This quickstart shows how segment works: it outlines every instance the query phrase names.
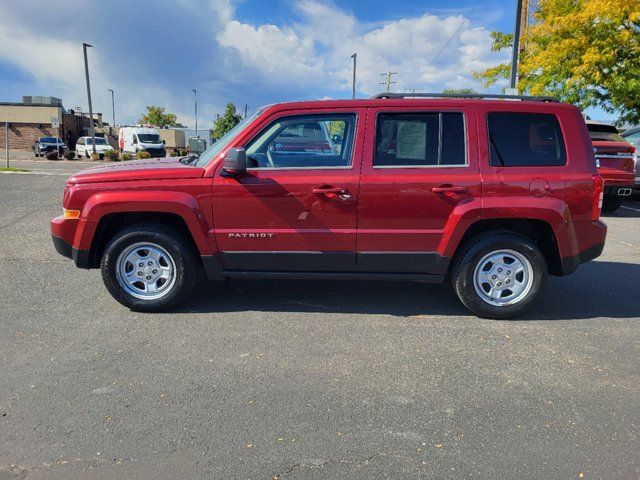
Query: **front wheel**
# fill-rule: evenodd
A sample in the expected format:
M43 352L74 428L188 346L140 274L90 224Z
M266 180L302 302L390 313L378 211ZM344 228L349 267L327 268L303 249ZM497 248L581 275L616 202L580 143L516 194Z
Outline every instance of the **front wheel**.
M164 225L156 223L148 223L127 228L119 232L107 245L101 264L101 271L104 283L111 294L117 301L133 310L149 312L166 310L186 300L196 287L199 270L198 258L192 246L182 234Z
M464 247L454 262L452 269L452 281L455 292L466 307L480 318L505 319L516 317L532 307L546 285L548 269L544 255L532 241L518 234L507 232L492 232L472 238Z

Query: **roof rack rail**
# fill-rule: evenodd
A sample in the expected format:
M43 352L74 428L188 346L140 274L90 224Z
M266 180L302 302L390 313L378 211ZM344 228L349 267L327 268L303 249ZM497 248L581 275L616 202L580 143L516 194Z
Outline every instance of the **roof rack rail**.
M519 100L550 102L556 102L560 101L556 97L546 96L505 95L503 94L470 94L442 93L404 92L402 93L380 93L371 97L374 99L394 99L417 98L459 98L482 99L496 99Z

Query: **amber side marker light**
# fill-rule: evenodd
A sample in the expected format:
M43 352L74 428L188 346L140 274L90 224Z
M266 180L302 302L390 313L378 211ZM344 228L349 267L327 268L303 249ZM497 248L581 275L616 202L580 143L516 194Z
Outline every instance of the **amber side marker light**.
M72 210L64 209L63 207L63 215L65 219L78 219L80 216L80 210Z

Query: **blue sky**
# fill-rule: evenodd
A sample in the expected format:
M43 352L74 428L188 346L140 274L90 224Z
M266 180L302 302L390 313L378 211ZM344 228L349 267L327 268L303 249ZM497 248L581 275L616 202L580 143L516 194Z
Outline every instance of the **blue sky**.
M509 54L490 52L489 31L513 29L515 0L499 0L419 1L359 0L333 1L319 0L167 0L145 1L113 0L107 2L72 0L59 0L46 6L46 22L33 21L43 16L43 0L0 0L0 101L19 101L22 95L48 95L62 98L66 108L87 107L82 60L82 41L94 45L89 54L94 108L111 118L110 87L116 91L116 123L134 123L147 105L162 105L178 115L179 121L190 126L194 123L192 88L198 90L200 128L209 127L228 101L251 108L280 101L317 98L349 98L351 93L351 53L358 52L358 96L368 96L382 89L380 72L397 71L397 90L439 91L447 87L471 87L481 91L483 87L471 79L471 73L503 61Z

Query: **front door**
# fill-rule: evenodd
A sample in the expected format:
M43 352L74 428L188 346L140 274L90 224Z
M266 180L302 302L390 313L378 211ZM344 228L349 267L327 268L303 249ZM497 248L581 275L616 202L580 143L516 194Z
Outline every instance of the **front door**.
M481 199L481 185L475 148L467 148L475 134L475 118L472 112L463 109L418 107L409 112L404 108L369 108L367 123L366 144L363 161L359 206L358 251L358 270L364 272L384 272L442 274L446 272L449 259L444 257L441 244L453 211L458 205Z
M364 110L353 109L348 111L325 113L309 111L278 113L244 145L247 151L248 165L246 174L234 177L224 177L218 168L214 182L214 231L223 266L225 270L249 271L347 272L355 270L356 228L360 162L362 147L361 140L364 129Z

